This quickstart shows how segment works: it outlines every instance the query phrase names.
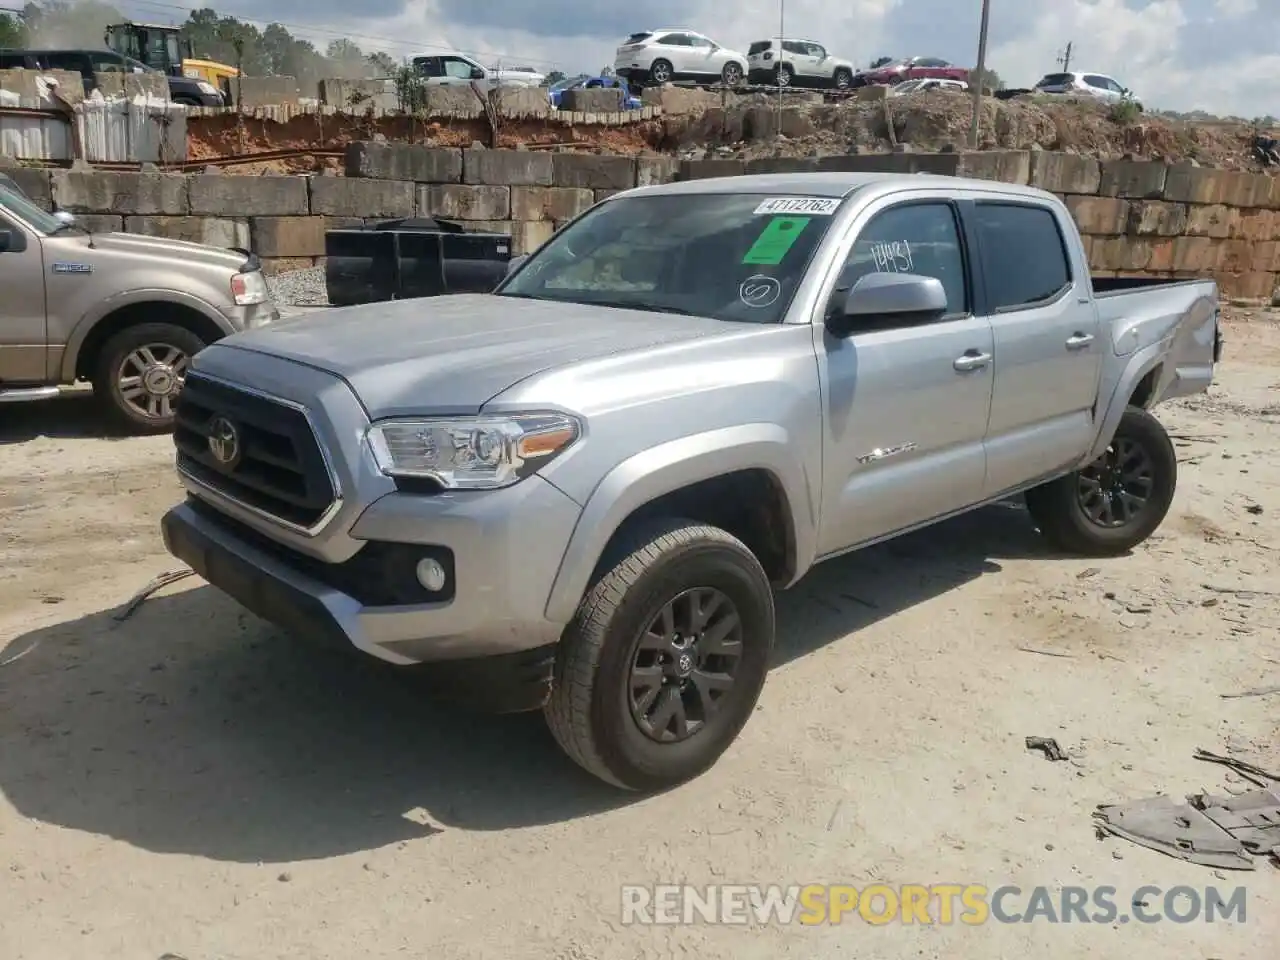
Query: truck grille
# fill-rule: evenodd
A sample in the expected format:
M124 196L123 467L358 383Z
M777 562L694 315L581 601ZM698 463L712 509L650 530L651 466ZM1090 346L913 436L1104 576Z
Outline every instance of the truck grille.
M314 527L336 501L337 494L318 441L304 412L290 405L192 373L186 376L177 404L174 435L179 468L204 485L248 507L302 528Z

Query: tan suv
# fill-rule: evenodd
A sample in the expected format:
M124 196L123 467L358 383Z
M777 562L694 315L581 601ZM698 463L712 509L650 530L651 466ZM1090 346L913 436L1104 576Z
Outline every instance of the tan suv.
M232 333L268 323L277 318L257 257L244 250L234 250L133 234L88 232L66 214L49 214L36 205L6 176L0 183L0 355L0 403L44 399L58 395L61 386L88 379L118 423L135 433L159 433L173 428L175 400L192 356L206 345Z

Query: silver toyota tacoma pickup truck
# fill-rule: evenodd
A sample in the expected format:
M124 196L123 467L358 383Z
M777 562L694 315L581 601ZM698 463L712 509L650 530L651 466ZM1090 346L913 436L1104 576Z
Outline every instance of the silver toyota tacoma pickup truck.
M257 258L245 251L124 233L91 233L66 214L49 214L29 199L8 176L0 175L0 334L0 404L57 397L61 386L87 379L119 425L134 433L160 433L172 428L175 402L191 357L207 344L227 335L267 323L276 317Z
M542 709L558 742L584 769L623 789L658 790L707 770L746 724L762 689L775 641L774 589L793 586L815 563L1015 494L1024 494L1031 518L1054 548L1090 555L1120 555L1148 537L1168 512L1177 479L1174 450L1151 407L1208 388L1220 346L1215 283L1091 280L1081 239L1065 206L1048 192L991 182L915 175L796 174L699 180L627 191L597 204L515 267L495 292L356 307L229 337L197 355L178 404L177 467L189 496L162 519L167 549L246 607L287 629L402 665L433 664L425 673L492 710Z

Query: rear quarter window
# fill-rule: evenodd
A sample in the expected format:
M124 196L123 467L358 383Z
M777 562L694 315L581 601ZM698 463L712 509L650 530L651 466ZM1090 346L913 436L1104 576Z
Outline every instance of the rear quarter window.
M992 311L1025 309L1054 300L1070 286L1072 280L1066 245L1056 216L1049 208L1023 204L979 203L973 210L980 244L983 274Z
M764 52L770 49L772 45L771 41L765 40L767 41L758 41L751 44L748 50L748 55L756 55Z
M634 44L642 42L653 35L649 32L640 32L629 35L623 44Z

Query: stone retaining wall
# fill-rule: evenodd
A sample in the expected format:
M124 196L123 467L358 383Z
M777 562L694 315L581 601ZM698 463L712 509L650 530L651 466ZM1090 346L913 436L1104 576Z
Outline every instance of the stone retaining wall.
M1280 282L1280 177L1179 165L1126 161L1102 162L1085 157L1047 152L1009 152L857 155L810 159L678 161L668 157L632 157L534 151L439 148L379 142L353 144L348 150L345 177L240 176L229 174L122 173L87 170L19 171L20 182L42 205L77 212L96 229L115 229L252 248L274 268L303 266L324 255L324 230L374 219L433 215L512 235L516 253L529 252L593 203L620 190L678 179L789 171L880 171L958 175L1034 185L1062 196L1082 230L1093 270L1100 274L1174 277L1215 276L1227 298L1269 299Z

